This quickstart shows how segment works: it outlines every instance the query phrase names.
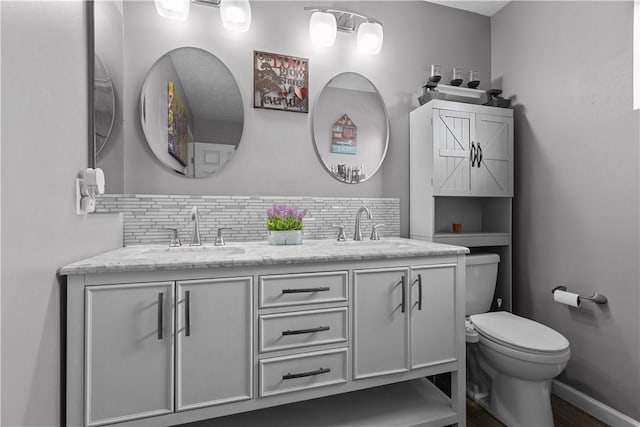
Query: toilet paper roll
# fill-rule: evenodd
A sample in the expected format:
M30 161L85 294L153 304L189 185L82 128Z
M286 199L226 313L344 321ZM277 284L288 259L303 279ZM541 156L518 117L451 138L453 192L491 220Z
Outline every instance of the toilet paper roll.
M573 293L560 290L556 290L553 294L554 297L554 301L563 304L575 307L580 307L580 298L578 294Z

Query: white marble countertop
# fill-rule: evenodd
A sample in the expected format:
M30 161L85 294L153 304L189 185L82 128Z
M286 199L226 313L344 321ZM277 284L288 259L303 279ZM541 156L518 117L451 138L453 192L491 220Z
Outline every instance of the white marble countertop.
M246 266L368 260L465 254L470 251L464 247L400 238L389 238L376 241L369 240L340 242L333 240L307 240L301 245L280 246L268 245L266 241L229 243L224 246L205 245L201 246L184 246L171 248L166 245L137 245L117 249L64 266L58 272L63 275L128 272Z

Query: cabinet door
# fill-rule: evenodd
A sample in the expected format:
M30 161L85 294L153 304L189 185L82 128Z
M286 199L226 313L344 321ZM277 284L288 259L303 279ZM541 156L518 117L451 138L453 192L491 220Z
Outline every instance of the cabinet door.
M383 269L354 271L354 303L354 379L365 378L374 376L407 371L408 367L408 315L409 311L407 294L408 288L408 270L403 268Z
M472 113L446 110L434 110L433 120L434 138L434 195L468 195L471 191L471 169L470 158Z
M446 264L411 268L411 275L411 368L413 369L455 360L455 329L456 325L455 306L455 280L456 264Z
M87 287L85 293L85 384L86 389L85 412L87 425L97 425L141 418L173 412L173 353L173 282L98 286Z
M476 114L475 123L475 134L473 138L478 148L479 165L473 168L472 179L472 194L479 196L513 196L513 118L482 114Z
M252 300L252 279L248 277L184 281L177 282L177 297L178 301L176 314L178 327L177 342L177 409L183 410L249 399L252 397Z

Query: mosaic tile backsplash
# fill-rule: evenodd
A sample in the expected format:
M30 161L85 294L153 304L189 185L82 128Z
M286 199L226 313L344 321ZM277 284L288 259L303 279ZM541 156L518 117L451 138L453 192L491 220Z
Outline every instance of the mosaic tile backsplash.
M183 244L190 243L193 226L190 215L193 206L198 206L201 238L203 243L213 243L219 227L231 228L222 234L228 242L266 240L267 234L265 222L266 210L274 204L285 204L308 209L309 212L305 218L304 239L313 239L336 238L338 233L332 224L344 224L347 238L352 239L354 230L356 213L361 206L368 206L372 213L373 221L366 219L366 214L362 216L362 227L363 237L368 239L373 224L386 224L378 230L381 237L400 237L400 203L398 198L273 197L243 196L140 195L119 195L109 194L97 198L96 212L119 212L123 214L125 246L140 244L168 244L171 233L166 228L177 228Z

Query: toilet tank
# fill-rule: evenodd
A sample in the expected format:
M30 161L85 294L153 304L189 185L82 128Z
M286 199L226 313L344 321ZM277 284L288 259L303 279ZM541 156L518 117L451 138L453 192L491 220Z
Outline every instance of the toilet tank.
M491 306L497 279L498 264L500 260L499 255L490 253L484 253L482 254L474 254L466 256L466 315L470 315L484 313L488 312Z

